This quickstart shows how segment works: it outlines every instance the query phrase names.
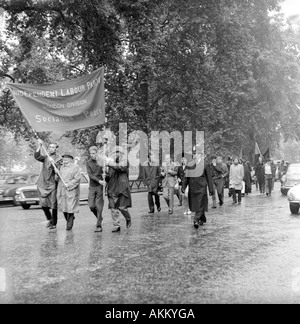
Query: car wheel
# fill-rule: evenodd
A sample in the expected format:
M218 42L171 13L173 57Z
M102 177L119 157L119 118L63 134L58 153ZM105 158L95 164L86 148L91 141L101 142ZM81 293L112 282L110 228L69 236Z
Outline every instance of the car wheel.
M29 210L31 206L32 205L21 205L24 210Z
M290 204L290 210L292 214L297 215L299 212L300 205L298 204Z

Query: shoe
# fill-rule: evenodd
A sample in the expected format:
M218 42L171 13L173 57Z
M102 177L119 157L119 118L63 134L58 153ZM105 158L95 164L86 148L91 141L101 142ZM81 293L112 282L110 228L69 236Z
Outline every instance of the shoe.
M185 210L184 215L188 215L188 212L186 211Z
M204 223L202 225L207 222L206 216L203 215L200 220L200 222Z
M169 212L169 215L173 214L173 211L171 210L169 210L168 214Z
M213 206L212 209L217 209L217 207L215 206Z
M204 221L200 221L199 224L199 226L202 226L206 223Z
M232 205L236 205L237 203L238 202L233 202Z
M97 233L99 233L103 231L102 227L100 226L98 226L95 230L94 232Z
M183 205L181 203L177 206L181 207Z
M52 221L48 221L47 226L46 224L46 228L50 228L52 224Z
M121 231L121 227L115 227L112 231L112 233L116 233Z
M199 229L199 222L194 222L194 225L195 229Z
M221 208L224 204L224 203L222 200L219 204Z
M152 211L149 211L148 214L154 214L156 212Z
M51 230L55 230L56 229L56 225L52 225L48 228Z
M132 225L132 224L131 220L127 220L126 222L126 226L128 230Z
M189 210L187 214L190 215L193 213Z
M158 208L157 212L158 210L158 213L161 212L161 208Z

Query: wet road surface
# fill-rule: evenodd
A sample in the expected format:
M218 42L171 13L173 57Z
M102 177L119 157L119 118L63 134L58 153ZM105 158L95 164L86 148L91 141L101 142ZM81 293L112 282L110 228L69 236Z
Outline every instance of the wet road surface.
M232 206L226 190L226 202L223 207L213 211L210 204L207 224L198 230L193 229L193 220L191 216L183 216L183 207L176 207L174 215L168 216L166 205L162 202L163 210L160 214L148 215L147 193L133 194L134 207L131 211L134 225L129 230L125 228L125 222L122 218L122 232L115 234L111 233L112 225L106 202L104 217L104 233L94 233L95 218L90 212L86 204L82 204L80 213L76 218L73 231L66 233L65 222L61 214L57 230L52 232L45 228L46 224L41 208L33 206L28 212L18 207L0 207L0 303L136 303L300 303L300 217L291 215L286 197L282 197L277 183L276 190L271 198L259 195L255 190L253 194L243 199L242 206Z

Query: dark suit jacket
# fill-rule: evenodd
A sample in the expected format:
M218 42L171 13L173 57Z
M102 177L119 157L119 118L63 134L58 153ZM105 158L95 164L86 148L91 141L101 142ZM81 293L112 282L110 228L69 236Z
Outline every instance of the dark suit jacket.
M180 185L182 185L183 182L185 177L185 171L186 167L185 165L185 169L182 165L178 167L178 171L177 175L179 180Z
M148 187L149 192L157 193L158 191L159 183L161 179L161 168L158 166L153 166L145 165L144 167L143 165L142 172L144 185Z

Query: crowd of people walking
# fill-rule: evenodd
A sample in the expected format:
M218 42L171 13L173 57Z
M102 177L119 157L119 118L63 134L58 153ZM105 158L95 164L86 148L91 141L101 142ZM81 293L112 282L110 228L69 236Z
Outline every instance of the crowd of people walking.
M161 181L163 196L167 204L169 210L169 214L173 214L174 202L174 197L177 196L179 201L179 206L184 205L184 215L188 215L195 212L194 221L194 227L198 228L206 222L206 217L205 213L208 211L209 199L210 195L212 198L212 208L217 209L217 199L221 208L224 204L224 188L229 189L229 197L232 197L232 205L241 205L243 197L252 193L252 186L256 185L256 190L260 190L260 193L270 197L274 188L276 174L279 179L283 173L284 160L279 166L275 165L274 160L270 159L264 160L262 156L253 168L248 160L236 157L228 159L225 164L223 157L213 155L205 158L205 162L201 164L201 155L194 156L193 160L188 163L187 159L183 156L180 164L174 162L168 154L161 169L153 165L150 157L144 168L143 179L148 191L150 214L154 214L154 204L152 198L154 194L158 213L161 209L161 206L158 193ZM201 165L203 165L197 176L190 176L189 171Z
M211 196L212 208L216 209L218 203L221 208L224 204L224 188L229 189L229 197L232 197L232 205L238 205L242 204L242 197L251 194L253 183L261 193L271 197L274 186L276 173L279 177L284 171L282 162L278 167L271 158L264 161L262 156L253 168L248 160L235 157L229 158L224 162L223 157L214 155L205 158L200 154L194 153L189 159L183 154L180 163L174 161L168 153L165 157L160 167L154 156L149 156L147 162L142 165L142 178L148 194L149 215L162 210L160 196L161 191L168 208L169 216L174 213L175 196L178 200L178 205L184 207L184 215L194 214L194 227L198 228L206 223L206 214ZM128 160L124 156L124 148L117 146L107 157L103 151L100 155L98 146L94 146L89 149L89 159L86 163L86 170L89 177L89 195L88 200L90 211L96 218L96 225L95 232L102 232L103 213L105 193L107 191L108 205L111 212L114 233L121 231L120 214L125 218L127 228L131 228L132 220L129 210L132 205L132 201L129 180L129 169ZM81 169L75 164L73 155L68 153L61 156L58 153L58 146L54 143L49 144L46 154L42 154L43 141L39 140L39 146L35 154L35 159L44 164L37 184L41 205L48 222L47 226L52 230L56 229L58 215L58 211L62 212L66 220L68 232L73 229L75 216L79 212Z

